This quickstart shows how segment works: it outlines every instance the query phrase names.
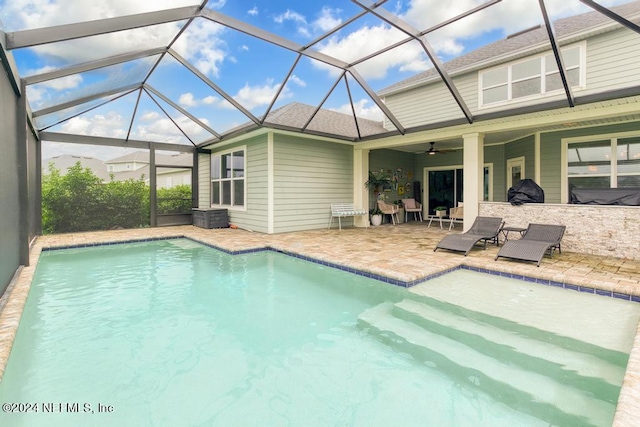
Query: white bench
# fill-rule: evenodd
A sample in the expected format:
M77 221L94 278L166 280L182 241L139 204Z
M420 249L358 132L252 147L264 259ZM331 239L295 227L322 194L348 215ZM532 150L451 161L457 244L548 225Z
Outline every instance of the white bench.
M332 222L334 217L338 218L339 224L339 228L341 231L341 217L353 217L362 215L366 215L369 213L365 210L355 208L353 203L331 203L331 214L328 228L331 229Z

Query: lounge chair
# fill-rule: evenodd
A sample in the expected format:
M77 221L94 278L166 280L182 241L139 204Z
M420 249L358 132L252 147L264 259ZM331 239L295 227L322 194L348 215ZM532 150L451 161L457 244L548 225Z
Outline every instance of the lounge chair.
M497 243L498 239L498 234L504 223L503 218L493 217L484 217L478 216L475 220L473 224L469 230L460 234L454 234L445 236L434 248L434 252L438 249L446 249L454 251L464 252L465 257L469 252L477 243L482 241L485 249L487 242Z
M561 225L535 224L529 224L522 238L515 240L506 241L504 245L498 252L495 258L495 261L500 257L536 262L539 268L542 259L548 250L551 257L556 248L561 254L561 241L567 226Z

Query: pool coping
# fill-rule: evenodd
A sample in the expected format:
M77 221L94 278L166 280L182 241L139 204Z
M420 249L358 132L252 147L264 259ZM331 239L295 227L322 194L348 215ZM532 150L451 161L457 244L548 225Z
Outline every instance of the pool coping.
M636 302L640 302L640 295L627 294L605 289L573 283L569 280L560 281L538 277L534 277L478 267L466 262L466 258L453 267L445 267L441 271L408 281L395 278L306 255L268 244L258 245L250 249L230 250L185 234L173 234L166 236L113 240L76 244L42 246L36 242L32 247L30 253L30 265L19 268L0 301L0 382L3 376L9 356L40 256L41 252L69 249L177 239L187 239L211 248L233 255L239 255L256 252L271 251L334 268L394 285L407 288L414 286L459 269L464 269L517 279L539 284ZM640 417L640 324L636 334L621 389L613 425L615 427L631 425Z
M61 246L43 247L42 252L60 250L104 246L167 240L186 239L223 252L232 255L238 255L266 251L271 251L307 261L330 267L404 288L409 288L457 270L464 269L533 283L602 296L640 303L640 295L629 294L575 284L568 281L559 281L483 268L466 264L464 261L458 266L446 268L439 272L424 276L414 280L406 281L360 269L355 268L309 256L267 245L257 248L232 251L211 243L205 242L186 235L176 235L178 236L133 239L109 242L101 242Z

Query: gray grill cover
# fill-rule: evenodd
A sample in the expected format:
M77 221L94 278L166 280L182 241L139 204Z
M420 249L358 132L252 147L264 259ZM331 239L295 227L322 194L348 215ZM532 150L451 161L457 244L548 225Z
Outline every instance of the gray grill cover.
M513 205L520 205L524 203L544 203L544 190L531 179L522 179L507 191L508 201Z
M640 206L640 188L572 188L570 203L573 204L610 205Z

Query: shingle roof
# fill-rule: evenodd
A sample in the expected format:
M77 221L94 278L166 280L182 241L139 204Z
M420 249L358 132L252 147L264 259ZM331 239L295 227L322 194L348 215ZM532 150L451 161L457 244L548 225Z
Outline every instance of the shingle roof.
M349 138L358 139L358 129L361 137L368 136L384 133L388 133L388 129L383 127L382 121L376 121L357 117L358 128L356 128L353 115L320 108L306 129L309 131L323 134L340 135ZM294 130L302 129L316 110L316 107L298 102L292 102L270 112L265 120L265 124L270 124L276 127L290 128ZM248 122L236 128L229 132L231 134L236 132L249 130L257 126L252 122Z
M358 137L353 115L347 114L325 109L320 109L309 125L307 129L311 131L335 134L356 138ZM315 111L315 107L305 104L294 102L273 111L269 114L265 122L297 128L302 128ZM358 118L357 121L361 136L375 135L375 134L387 132L380 122L362 118Z
M445 63L443 67L449 73L453 74L457 71L473 69L482 65L486 67L486 63L492 59L503 58L502 62L516 53L549 42L547 31L544 26L540 26L489 44ZM606 16L598 12L595 11L557 20L553 22L556 37L560 39L567 38L572 34L585 33L589 30L607 24L611 24L609 29L613 30L619 25ZM432 68L391 85L379 91L378 95L385 95L404 88L408 88L438 78L438 72ZM622 16L627 17L640 13L640 1L635 1L616 7L611 7L610 10ZM639 17L635 17L632 21L637 21Z
M60 171L61 175L65 175L70 167L74 166L79 161L83 169L89 168L97 176L103 180L109 179L107 168L102 160L88 156L82 156L67 154L62 155L53 157L42 161L42 166L43 174L48 174L49 163L52 163L54 167Z
M193 162L193 156L189 153L182 153L171 155L156 153L155 163L160 165L183 166L191 166ZM149 151L135 151L107 161L106 164L135 162L149 164Z

